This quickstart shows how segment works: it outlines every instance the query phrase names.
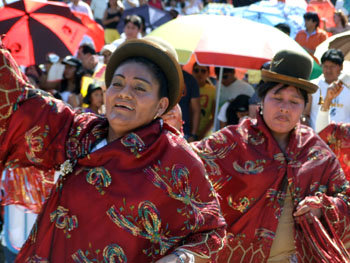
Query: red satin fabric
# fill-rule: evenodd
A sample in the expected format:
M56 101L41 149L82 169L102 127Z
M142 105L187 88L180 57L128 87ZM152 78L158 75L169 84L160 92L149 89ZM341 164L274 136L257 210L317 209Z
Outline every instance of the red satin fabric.
M333 123L329 125L318 134L327 144L333 151L337 157L341 165L348 180L350 180L350 124L345 123L339 124Z
M259 263L267 261L285 198L285 192L282 188L283 178L287 176L288 187L292 195L294 207L307 196L311 196L319 192L325 193L330 196L337 196L333 199L333 208L328 215L334 217L333 223L337 225L337 233L343 238L348 238L345 229L349 222L348 214L349 204L347 196L350 192L348 183L335 156L318 136L308 127L298 125L291 133L285 157L260 115L255 120L247 119L237 126L229 126L214 134L207 139L193 145L204 162L209 176L222 199L221 204L224 216L228 225L228 245L222 254L219 262L254 262ZM295 235L298 262L315 262L304 252L302 240L304 234L297 231ZM344 224L339 224L342 219Z

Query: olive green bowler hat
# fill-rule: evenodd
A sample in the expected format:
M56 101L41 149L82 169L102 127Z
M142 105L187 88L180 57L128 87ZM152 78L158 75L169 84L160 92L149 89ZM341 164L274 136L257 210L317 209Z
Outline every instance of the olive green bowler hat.
M137 57L143 57L155 63L163 72L167 80L169 105L166 112L173 108L179 101L182 95L184 84L182 70L177 60L173 51L161 41L157 41L152 39L134 39L130 40L127 40L118 47L113 53L107 65L105 75L105 81L107 88L110 86L114 73L118 66L124 61L130 58Z
M314 93L318 90L318 86L310 82L309 79L312 70L313 62L310 56L300 53L294 51L286 50L282 50L277 53L272 60L269 70L262 70L261 76L263 81L268 82L276 82L286 84L297 87L304 90L308 93Z

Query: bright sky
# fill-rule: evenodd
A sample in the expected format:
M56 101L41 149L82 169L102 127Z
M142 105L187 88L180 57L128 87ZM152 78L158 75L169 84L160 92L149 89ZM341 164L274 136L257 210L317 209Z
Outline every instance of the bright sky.
M6 1L8 4L14 2L19 0L6 0ZM1 0L0 1L0 7L4 6L3 5L3 1Z

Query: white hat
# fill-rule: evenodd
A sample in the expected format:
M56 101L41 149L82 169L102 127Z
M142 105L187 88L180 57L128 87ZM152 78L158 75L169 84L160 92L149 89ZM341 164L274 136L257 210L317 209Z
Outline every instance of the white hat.
M104 45L100 52L100 54L103 54L104 50L105 52L106 50L111 52L112 54L116 49L117 47L115 45L111 44L108 44Z

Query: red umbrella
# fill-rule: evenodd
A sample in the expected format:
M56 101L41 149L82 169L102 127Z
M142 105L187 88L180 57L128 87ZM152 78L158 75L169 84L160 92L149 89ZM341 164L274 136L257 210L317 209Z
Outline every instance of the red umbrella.
M86 34L94 41L96 51L100 51L104 45L105 44L104 35L104 30L102 26L90 18L87 14L75 11L73 11L73 14L81 20L84 25L88 28L88 30Z
M3 41L4 45L10 50L17 63L20 65L26 66L45 62L46 53L53 52L62 57L71 54L75 53L87 29L78 18L73 15L69 8L65 3L51 2L46 2L31 0L21 0L8 5L0 9L0 34L5 34Z

